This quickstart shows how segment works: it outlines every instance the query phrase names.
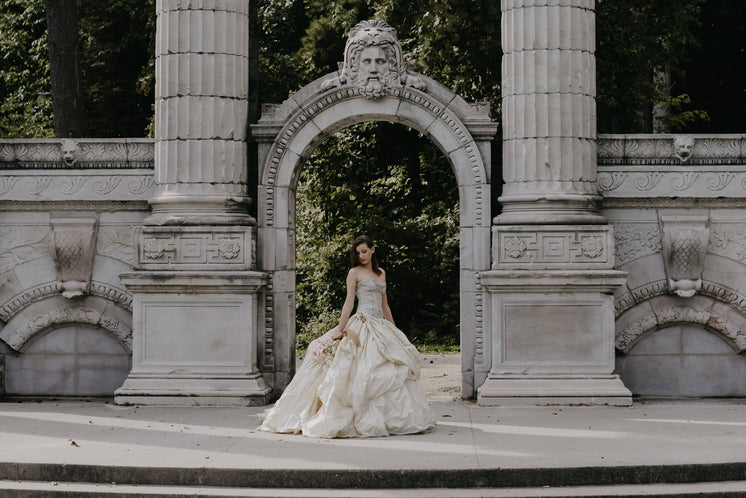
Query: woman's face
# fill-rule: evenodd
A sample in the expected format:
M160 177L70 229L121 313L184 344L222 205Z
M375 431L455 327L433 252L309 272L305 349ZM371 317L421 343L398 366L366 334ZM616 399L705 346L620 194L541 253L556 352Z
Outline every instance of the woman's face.
M375 252L375 248L371 248L365 243L360 243L355 249L358 259L359 263L364 266L371 262L372 257L374 252Z

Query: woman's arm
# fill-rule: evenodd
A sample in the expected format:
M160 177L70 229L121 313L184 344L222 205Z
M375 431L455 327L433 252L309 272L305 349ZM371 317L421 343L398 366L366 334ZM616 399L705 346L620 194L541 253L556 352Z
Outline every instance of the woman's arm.
M382 307L384 318L390 322L395 326L395 323L393 318L392 313L387 300L387 295L385 292L382 297Z
M345 302L343 306L337 330L333 335L335 339L343 336L348 321L354 305L356 292L357 279L353 270L351 269L348 274L346 282L347 294ZM359 345L359 340L356 334L350 334L350 337L357 347Z

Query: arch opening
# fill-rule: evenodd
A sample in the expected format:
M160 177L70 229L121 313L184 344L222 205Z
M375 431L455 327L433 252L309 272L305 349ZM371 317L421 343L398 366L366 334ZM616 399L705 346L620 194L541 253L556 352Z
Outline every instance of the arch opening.
M474 397L476 385L485 379L488 368L484 359L483 336L483 310L485 297L479 282L479 272L489 269L491 228L490 203L490 143L498 128L489 118L489 109L484 106L472 106L429 78L420 76L427 84L428 92L403 87L378 100L370 100L345 86L319 93L319 80L307 86L282 105L269 110L252 129L260 145L260 184L258 190L258 267L272 275L272 282L265 296L264 335L261 339L260 368L277 393L289 382L294 369L295 301L295 190L302 164L322 141L342 128L369 121L386 121L405 125L423 134L442 152L451 166L459 193L459 307L462 360L461 393L464 398ZM270 146L261 147L262 140Z

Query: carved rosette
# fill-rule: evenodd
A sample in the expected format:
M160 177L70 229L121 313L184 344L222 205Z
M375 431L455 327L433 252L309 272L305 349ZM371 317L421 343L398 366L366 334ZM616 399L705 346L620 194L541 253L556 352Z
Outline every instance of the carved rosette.
M670 291L681 297L693 297L700 289L702 284L701 277L709 236L708 218L704 216L673 216L669 217L661 217L662 245L666 273L669 283Z

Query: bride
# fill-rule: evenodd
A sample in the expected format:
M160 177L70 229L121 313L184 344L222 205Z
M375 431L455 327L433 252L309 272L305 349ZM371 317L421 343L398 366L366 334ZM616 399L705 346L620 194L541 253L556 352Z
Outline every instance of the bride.
M434 427L435 423L419 378L419 353L395 325L386 297L385 271L377 265L374 243L364 234L354 240L351 250L351 268L346 279L347 295L338 325L311 343L304 361L291 382L275 405L260 417L264 420L258 430L281 433L301 433L306 436L326 438L345 437L366 437L418 433ZM350 318L356 296L358 301L357 312Z

